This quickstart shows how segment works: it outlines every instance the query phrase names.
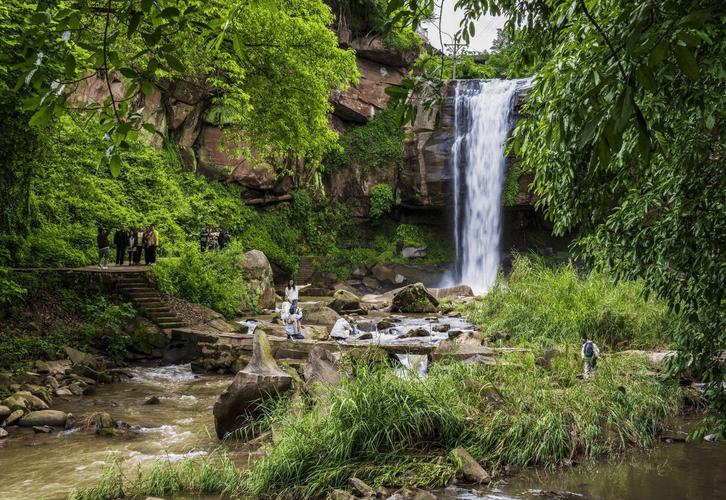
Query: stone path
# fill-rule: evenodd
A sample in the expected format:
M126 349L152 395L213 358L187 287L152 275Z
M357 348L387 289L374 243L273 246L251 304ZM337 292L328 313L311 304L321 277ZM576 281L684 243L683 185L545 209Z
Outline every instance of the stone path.
M77 272L103 274L134 274L145 273L149 271L151 267L145 266L119 266L111 265L106 269L102 269L95 265L89 265L91 266L75 267L60 267L50 268L52 267L42 268L39 267L35 268L12 268L12 271L17 272L62 272L73 273Z

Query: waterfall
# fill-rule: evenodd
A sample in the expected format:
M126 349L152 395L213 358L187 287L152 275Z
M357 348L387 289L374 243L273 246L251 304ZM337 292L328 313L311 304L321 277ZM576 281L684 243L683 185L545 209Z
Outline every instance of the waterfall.
M459 80L454 82L454 140L452 148L450 166L452 170L453 194L453 218L456 264L454 272L456 282L470 285L476 294L484 293L492 286L496 278L499 266L502 204L501 198L506 172L506 164L504 152L506 142L513 125L513 110L518 90L528 83L528 79L515 80Z

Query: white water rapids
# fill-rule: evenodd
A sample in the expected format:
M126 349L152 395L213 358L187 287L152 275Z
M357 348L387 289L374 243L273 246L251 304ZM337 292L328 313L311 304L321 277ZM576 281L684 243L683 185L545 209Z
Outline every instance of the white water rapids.
M456 258L455 282L470 285L476 294L485 293L495 282L499 267L502 205L501 199L506 172L505 147L507 139L514 123L512 115L517 91L528 83L528 79L516 80L459 80L454 83L454 140L450 163L453 175L454 215L454 231Z

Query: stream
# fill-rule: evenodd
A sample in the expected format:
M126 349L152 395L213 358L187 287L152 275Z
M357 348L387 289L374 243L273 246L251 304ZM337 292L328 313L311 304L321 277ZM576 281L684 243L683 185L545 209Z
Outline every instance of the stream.
M120 460L126 469L131 471L160 459L176 460L208 453L218 445L214 431L212 407L217 397L230 383L231 376L193 375L189 364L156 368L136 368L132 370L134 377L127 382L99 386L94 395L71 401L54 400L53 408L79 415L95 412L107 412L114 418L140 428L118 437L100 437L93 432L73 429L47 434L34 434L31 429L25 429L0 442L0 497L4 500L19 499L64 499L73 488L93 485L105 468L114 460ZM151 396L158 396L161 403L153 405L143 404Z
M116 437L98 437L93 431L69 430L47 434L35 434L30 430L23 430L0 442L0 498L4 500L44 499L48 500L66 498L71 489L93 485L103 470L116 459L133 475L135 470L161 459L175 460L207 454L220 444L214 436L212 406L217 397L231 381L231 376L194 375L188 364L155 368L134 368L134 378L126 382L99 386L96 394L72 401L55 400L54 408L80 415L100 411L108 412L113 418L133 425L136 431ZM663 443L648 451L630 453L620 459L585 463L565 470L545 471L538 469L526 470L484 489L451 487L433 492L440 498L474 500L547 499L644 499L665 500L726 498L726 443L677 443ZM158 396L161 403L153 405L143 404L151 396ZM242 465L248 457L239 455L238 462ZM412 358L410 368L419 371Z

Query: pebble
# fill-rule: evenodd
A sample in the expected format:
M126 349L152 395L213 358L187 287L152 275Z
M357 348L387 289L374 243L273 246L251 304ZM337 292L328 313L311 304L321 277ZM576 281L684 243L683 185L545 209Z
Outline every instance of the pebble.
M3 428L0 428L0 439L4 438L8 436L8 432Z
M45 425L46 426L33 426L33 431L36 433L48 433L52 432L53 429L49 426Z

